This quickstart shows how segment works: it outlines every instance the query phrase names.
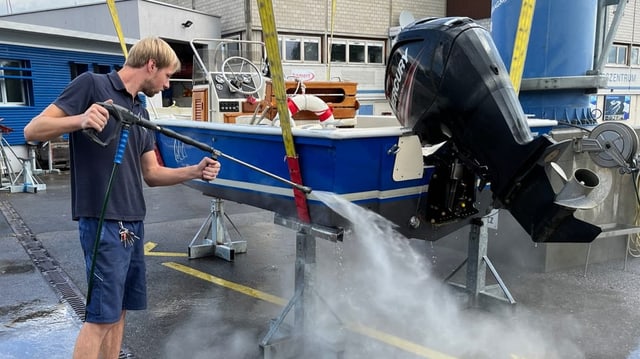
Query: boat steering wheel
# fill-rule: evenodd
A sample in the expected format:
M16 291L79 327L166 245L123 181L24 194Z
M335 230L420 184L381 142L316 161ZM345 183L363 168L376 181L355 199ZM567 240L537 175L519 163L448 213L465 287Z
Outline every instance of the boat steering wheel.
M262 87L264 83L264 78L261 72L256 65L246 58L238 56L233 56L226 59L222 64L222 75L232 92L239 92L246 95L251 95L257 93Z

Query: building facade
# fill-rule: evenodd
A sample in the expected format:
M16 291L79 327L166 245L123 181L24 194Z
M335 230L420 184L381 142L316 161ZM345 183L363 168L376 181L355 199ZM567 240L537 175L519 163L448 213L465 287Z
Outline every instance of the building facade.
M399 30L401 14L411 14L414 19L433 16L469 16L490 27L491 10L498 0L422 0L418 1L400 0L355 0L347 1L333 0L317 1L305 0L294 2L283 0L274 0L273 5L281 43L283 66L288 75L319 79L338 78L359 82L359 97L364 104L363 111L377 113L386 109L381 91L384 77L384 55L381 60L374 54L387 53L395 31ZM608 78L608 84L590 96L591 103L598 121L622 118L640 126L640 66L640 26L635 26L639 18L640 5L637 0L629 0L625 5L622 17L616 32L613 47L608 51L602 72ZM259 15L255 1L224 0L213 2L202 0L163 0L166 2L221 16L222 36L261 39ZM615 14L616 6L610 6L603 27L610 30ZM589 0L596 6L597 0ZM597 40L602 44L604 37Z
M388 112L389 108L384 96L384 75L387 55L392 45L394 36L405 22L426 17L455 16L470 16L490 28L491 4L496 1L446 0L302 0L298 1L272 0L285 76L313 80L341 79L357 82L361 114L378 114ZM29 119L39 112L73 76L74 71L107 71L124 62L106 3L0 16L0 45L6 55L2 58L6 76L15 70L20 79L3 78L0 117L5 125L20 130ZM161 36L173 45L185 65L172 84L171 98L157 101L165 106L175 103L180 106L190 106L189 88L191 76L192 56L189 40L200 37L263 40L258 5L255 0L222 0L213 2L205 0L121 0L116 2L126 43L130 45L139 38L150 35ZM639 125L640 109L640 27L635 25L640 9L639 0L629 0L626 4L612 47L608 50L603 71L609 84L591 95L591 101L600 121L607 119L624 119ZM52 63L41 67L38 58L52 60L66 57L71 60L57 68ZM615 6L611 6L604 25L611 27L615 14ZM18 132L6 135L12 144L23 140ZM12 94L9 90L16 87L16 81L20 81L20 92ZM70 63L76 63L78 67L72 71Z
M599 90L592 100L599 113L602 113L602 120L625 120L634 125L640 125L640 2L636 0L629 0L626 5L611 48L607 53L603 74L608 78L607 87ZM615 16L614 8L609 10L605 25L610 28Z
M113 36L97 35L89 39L77 32L41 26L0 21L0 94L0 116L3 120L0 124L14 130L2 135L11 144L25 144L22 130L28 121L40 113L47 105L53 101L71 79L81 72L88 71L104 73L121 66L124 60L117 38Z
M446 1L442 0L323 0L300 0L295 2L284 0L273 0L273 9L279 39L283 69L286 77L308 80L340 80L357 82L361 114L375 114L388 113L390 109L384 96L384 76L387 56L395 33L399 30L401 19L418 19L426 17L441 17L446 15ZM222 36L246 40L263 40L261 22L257 2L253 0L190 1L184 0L163 0L174 5L191 7L199 11L221 15Z

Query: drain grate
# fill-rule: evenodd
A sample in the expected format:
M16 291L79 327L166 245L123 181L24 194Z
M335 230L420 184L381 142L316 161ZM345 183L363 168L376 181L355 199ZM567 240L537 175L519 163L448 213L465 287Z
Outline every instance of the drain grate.
M45 276L52 285L56 285L65 283L67 280L62 274L57 271L50 271L43 274L45 275Z
M48 252L40 241L35 236L21 217L8 201L0 201L0 210L6 219L13 231L17 239L30 257L33 262L58 295L61 301L67 303L73 310L78 320L83 321L85 316L85 307L86 299L84 295L72 281L68 274L61 269L59 265ZM121 351L118 359L136 358L128 349L124 348Z

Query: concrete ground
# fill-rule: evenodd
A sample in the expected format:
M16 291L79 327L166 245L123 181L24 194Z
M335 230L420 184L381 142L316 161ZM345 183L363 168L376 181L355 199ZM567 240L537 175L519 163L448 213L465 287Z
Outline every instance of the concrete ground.
M436 242L396 238L391 231L372 216L354 210L358 223L341 244L318 239L312 293L308 293L307 309L315 309L304 325L309 349L302 357L335 358L333 351L317 344L325 339L339 342L345 358L640 358L635 351L640 344L640 261L632 257L623 271L623 259L591 264L585 277L584 266L544 273L497 259L492 261L517 305L492 300L493 305L469 308L466 295L443 281L467 256L454 242L466 241L466 233L458 233ZM149 358L262 358L259 342L265 337L272 319L277 318L294 292L294 264L296 257L296 231L274 224L273 213L225 201L225 210L247 244L248 253L238 254L232 263L215 257L187 259L187 247L210 211L210 198L182 185L167 188L146 188L148 215L146 225L147 266L149 287L149 310L129 313L122 357ZM69 358L78 332L86 284L76 225L71 219L68 173L43 175L47 189L38 193L0 193L0 306L0 358ZM452 279L464 283L464 268ZM233 236L237 235L232 225L227 227ZM283 329L274 339L287 335ZM284 324L292 323L290 312ZM529 240L515 237L514 243ZM496 283L489 275L487 284Z

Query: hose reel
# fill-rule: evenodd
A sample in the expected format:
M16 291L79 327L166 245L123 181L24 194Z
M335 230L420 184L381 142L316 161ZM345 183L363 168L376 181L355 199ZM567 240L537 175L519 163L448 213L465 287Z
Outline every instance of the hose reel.
M587 151L593 162L599 166L606 168L620 167L620 173L632 173L636 168L636 164L635 157L638 150L639 142L638 137L634 129L625 123L621 122L604 122L595 127L590 133L587 139L582 139L582 150Z

